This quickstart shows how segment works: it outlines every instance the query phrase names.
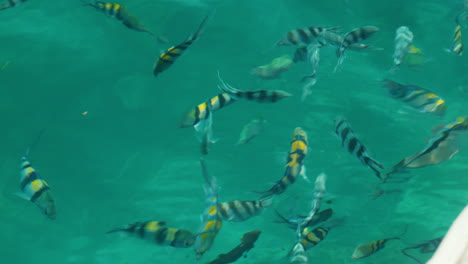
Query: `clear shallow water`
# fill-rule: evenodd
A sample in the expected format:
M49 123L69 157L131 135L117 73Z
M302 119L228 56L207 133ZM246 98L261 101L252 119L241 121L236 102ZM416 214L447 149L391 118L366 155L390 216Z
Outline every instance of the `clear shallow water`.
M167 221L170 226L197 231L200 223L199 216L204 210L203 182L198 163L199 145L191 128L181 129L177 127L186 111L218 93L216 71L220 70L224 80L239 89L282 89L295 95L275 104L259 104L240 102L214 113L214 134L219 138L207 158L210 173L218 179L221 201L258 198L250 191L267 189L284 174L284 160L294 128L301 125L309 134L310 150L305 162L310 180L323 171L328 175L327 187L332 203L323 206L333 208L337 217L346 217L345 222L331 231L323 242L308 252L312 263L414 263L399 252L406 244L435 238L444 234L468 198L466 138L459 137L460 151L452 160L436 166L412 170L409 182L387 186L398 191L373 200L368 196L377 180L372 172L344 150L333 132L335 115L345 115L358 136L374 157L388 167L425 146L424 139L430 137L432 128L467 114L464 110L468 94L459 91L467 86L467 58L454 56L442 50L451 46L455 15L463 7L461 2L429 1L349 1L348 12L343 1L142 1L122 1L148 28L170 39L170 44L160 44L147 34L128 30L118 22L77 2L31 1L0 13L0 63L11 62L1 73L0 108L3 113L0 134L1 207L0 228L3 244L0 255L4 263L195 263L193 249L180 249L156 246L137 239L104 233L113 228L133 222L147 220ZM343 26L343 32L364 25L374 25L382 29L368 40L382 51L349 52L340 72L332 74L336 61L335 49L323 50L314 94L302 103L300 78L310 70L306 64L295 65L278 80L263 81L249 73L253 67L269 63L273 58L295 52L293 47L273 47L288 30L312 25ZM225 223L212 248L202 259L203 264L237 245L243 233L256 229L263 231L255 247L241 263L289 263L285 256L295 240L295 233L286 227L271 222L276 219L273 210L267 209L262 215L242 223ZM51 221L41 214L35 206L12 195L18 190L19 158L42 130L46 131L30 154L32 164L51 186L58 208L57 220ZM405 83L416 84L433 91L447 100L448 110L443 118L418 113L389 98L385 90L374 82L387 77ZM392 62L394 31L401 25L407 25L415 35L414 44L425 53L429 61L418 69L404 67L395 75L388 75ZM156 78L151 75L152 65L161 51L184 40L214 7L216 12L202 35L171 68ZM309 208L313 186L299 179L287 191L276 199L273 207L285 213L297 199L297 212L305 214ZM385 249L366 259L354 260L349 258L357 244L394 236L401 233L407 223L408 231L401 241L391 241ZM260 115L268 121L263 133L246 146L235 146L242 126Z

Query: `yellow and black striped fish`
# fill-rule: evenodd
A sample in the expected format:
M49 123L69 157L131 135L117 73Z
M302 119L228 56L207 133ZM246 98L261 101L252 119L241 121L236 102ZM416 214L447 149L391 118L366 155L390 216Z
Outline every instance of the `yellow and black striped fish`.
M444 99L432 92L426 89L419 87L415 85L403 85L394 81L387 79L383 80L383 86L387 89L390 94L392 98L399 100L403 102L409 106L422 112L426 112L435 114L440 115L444 115L446 108L446 103Z
M345 51L352 45L360 42L366 39L375 33L380 30L377 27L373 26L363 26L365 27L357 28L349 32L344 36L340 46L337 51L337 56L339 57L338 62L335 68L335 72L338 68L343 62L345 55Z
M187 114L184 117L181 123L180 127L187 127L197 125L201 121L206 119L211 116L210 112L215 111L224 107L234 102L236 100L227 93L221 93L212 98L205 102L200 104L197 106Z
M342 27L326 28L320 26L311 27L301 28L293 30L287 32L285 38L278 42L277 41L277 46L287 46L292 45L303 46L311 44L320 41L321 34L324 32L333 31Z
M253 101L261 103L273 103L278 101L284 98L292 96L291 94L281 90L264 90L246 91L242 91L231 86L225 83L221 78L218 72L218 76L220 81L218 88L222 91L229 94L233 98L237 100L240 99L244 99L249 101Z
M388 241L396 239L401 239L398 237L395 237L391 238L374 241L369 243L358 245L355 249L352 255L353 260L354 259L359 259L367 257L384 248L385 246Z
M341 140L342 146L346 148L348 152L355 156L365 165L372 169L375 173L378 178L382 179L381 172L384 168L384 165L371 158L367 152L367 150L355 135L353 131L346 120L340 117L339 116L336 120L335 132Z
M55 202L51 194L49 186L46 181L41 178L34 168L32 168L31 164L26 156L21 157L20 185L21 193L18 193L18 196L27 200L28 200L37 205L44 214L51 219L56 219L56 209Z
M262 194L261 198L270 197L268 196L277 195L283 193L289 185L293 184L296 180L297 176L304 172L305 168L304 165L304 161L308 151L308 141L306 132L302 128L296 127L292 139L290 152L289 152L287 161L286 168L283 178L276 183L272 188L264 192L259 192Z
M301 233L302 237L300 242L304 247L306 250L311 248L315 246L323 240L324 240L327 235L329 231L329 228L319 227L312 229L312 227L307 227L303 229Z
M440 244L443 238L444 237L441 237L434 239L418 244L408 247L405 248L401 250L403 254L409 257L417 262L421 264L423 264L424 263L420 261L415 257L406 252L407 251L411 249L418 249L422 253L432 253L436 251Z
M132 15L128 12L126 6L115 3L108 3L97 1L93 3L89 3L83 0L85 6L91 6L100 11L110 16L115 18L120 21L128 28L136 31L149 33L151 35L155 36L155 34L149 30L142 24Z
M202 217L202 224L198 233L196 237L195 246L195 251L197 260L201 258L204 253L210 249L218 233L222 226L222 220L220 216L219 202L218 199L217 188L215 178L210 179L204 159L200 157L200 161L202 172L206 182L204 189L205 189L206 201L207 204L206 209Z
M186 40L180 44L172 47L168 49L160 55L154 66L153 73L155 77L160 73L166 70L174 63L177 58L181 56L184 51L195 41L197 40L202 32L207 21L210 16L206 16L198 27L197 31Z
M194 244L195 240L195 235L191 232L187 230L172 228L166 226L166 222L156 221L147 221L143 222L138 222L128 225L124 227L111 230L106 233L125 232L133 235L145 240L155 243L159 245L163 245L180 248L186 248L190 247Z
M463 16L467 16L467 14L466 13L462 13L456 17L455 23L456 23L454 34L452 42L452 46L450 50L453 53L459 56L462 56L463 52L463 47L464 49L461 29L460 17Z
M263 210L263 209L272 205L272 199L266 199L262 200L244 201L237 200L225 202L219 204L219 213L223 221L229 221L238 222L247 220L255 216L260 214Z
M6 3L1 6L0 5L0 10L8 9L19 5L29 0L7 0L7 3Z

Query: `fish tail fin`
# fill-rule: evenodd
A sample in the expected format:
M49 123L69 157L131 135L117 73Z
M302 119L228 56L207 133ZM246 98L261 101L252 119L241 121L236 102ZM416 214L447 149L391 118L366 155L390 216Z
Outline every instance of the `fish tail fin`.
M420 260L406 252L406 250L413 248L415 247L408 247L410 248L405 248L401 250L402 254L403 254L419 263L419 264L423 264L424 263L420 261Z
M31 149L35 147L37 145L41 138L44 133L45 129L44 127L43 129L41 129L35 139L27 148L25 153L25 157L28 157Z
M106 232L106 234L114 233L119 232L124 232L128 230L124 228L115 228L117 229L113 229Z
M379 170L381 170L385 169L384 165L371 158L367 156L365 156L363 162L367 165L374 171L376 175L379 179L383 180L382 176L382 172Z
M259 200L265 200L272 197L277 194L277 193L274 188L272 188L266 191L252 191L253 193L260 194Z
M214 9L211 13L206 16L205 17L200 24L196 32L188 38L188 41L192 42L197 40L203 31L209 18L213 16L216 11L216 9Z
M218 86L219 89L224 92L227 93L232 96L235 96L241 91L237 89L224 82L220 75L220 73L218 70L218 78L220 82L220 84Z
M259 202L261 207L265 208L266 207L272 206L273 202L273 200L274 196L270 196L260 200Z

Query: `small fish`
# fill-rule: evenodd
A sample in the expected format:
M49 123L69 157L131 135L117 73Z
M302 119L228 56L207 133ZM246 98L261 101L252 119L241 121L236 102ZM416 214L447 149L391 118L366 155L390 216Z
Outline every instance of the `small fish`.
M321 33L327 31L333 31L342 27L326 28L320 26L311 27L301 28L289 31L287 33L284 39L283 39L276 44L278 46L287 46L294 45L301 46L311 44L319 40Z
M200 121L204 120L210 117L212 111L215 111L233 103L236 100L227 93L221 93L212 98L207 101L202 103L197 106L187 114L184 117L181 123L180 127L186 127L193 126L197 125Z
M123 23L127 28L140 32L145 32L155 37L155 34L147 29L144 25L139 22L135 17L128 12L126 6L115 3L107 3L99 1L95 1L94 3L89 3L83 0L81 0L85 6L90 6L110 16L115 18Z
M196 237L195 244L196 260L200 259L204 253L210 249L218 233L222 226L222 220L220 216L217 189L215 178L210 179L204 159L200 157L200 162L202 170L203 175L205 179L206 183L204 187L206 198L206 209L202 217L202 224L198 233Z
M405 26L401 26L396 30L396 34L394 42L395 42L395 49L393 55L393 59L394 65L392 71L395 71L402 63L404 58L407 54L413 41L413 34L409 29L409 28Z
M214 143L217 141L213 138L212 127L212 116L213 114L211 109L210 111L210 104L207 104L208 107L207 112L207 117L196 124L195 123L194 128L196 132L196 136L200 142L201 144L201 154L203 155L207 155L209 151L209 148L210 144Z
M246 144L248 143L259 134L263 131L264 125L267 122L261 117L251 121L243 127L242 131L241 131L239 140L238 140L237 144Z
M462 56L463 54L463 42L461 28L460 17L462 16L466 16L466 14L464 12L462 13L456 17L455 23L456 23L455 29L452 42L452 46L449 51L458 56Z
M181 43L168 49L160 55L154 66L153 71L153 75L156 76L162 72L166 70L174 63L177 58L181 56L184 51L194 42L198 39L204 28L209 16L206 16L203 20L194 34L188 37L188 39Z
M367 150L358 139L355 135L353 131L346 120L340 117L338 117L336 121L335 132L341 140L343 148L344 146L348 151L349 153L357 157L363 164L367 166L375 172L376 176L380 179L382 179L381 172L384 168L384 165L371 158L367 152Z
M29 0L7 0L8 3L6 3L1 6L0 5L0 10L3 10L11 8L19 5Z
M234 262L243 256L247 256L245 254L254 247L254 244L262 232L258 230L255 230L244 234L239 245L227 253L218 255L218 257L214 260L208 263L209 264L225 264Z
M347 33L343 38L343 40L340 46L337 51L337 54L339 58L337 64L335 68L335 73L338 68L343 62L345 55L345 51L353 44L358 43L368 38L379 30L377 27L373 26L363 26L365 27L357 28Z
M300 243L296 243L292 249L289 254L291 256L290 259L290 264L307 264L308 262L308 258L306 252L305 253L306 250L303 245L303 244L299 242Z
M131 234L140 238L157 244L162 245L180 248L186 248L190 247L194 244L195 240L195 235L191 232L187 230L172 228L166 226L166 222L156 221L147 221L145 222L138 222L119 228L108 231L107 233L121 232L125 232Z
M219 203L219 213L222 220L225 221L241 222L249 219L260 214L263 210L263 209L272 205L272 199L246 201L242 201L236 200L227 202Z
M315 246L322 241L324 240L327 235L329 231L329 228L319 227L315 228L309 227L307 227L303 229L301 233L302 235L301 243L304 247L307 250Z
M383 86L387 89L390 94L392 98L399 100L403 102L409 106L420 111L420 112L431 113L438 115L444 115L446 108L446 103L444 99L430 91L426 89L419 87L415 85L403 85L388 79L383 80Z
M281 90L266 90L244 91L240 90L230 86L224 82L221 78L218 72L218 76L221 83L218 86L219 89L224 92L229 94L233 98L237 100L242 99L250 101L254 101L260 103L273 103L278 101L284 98L292 96L291 94Z
M27 154L21 158L20 185L21 193L16 194L20 197L30 201L38 206L43 213L50 219L56 219L56 209L55 202L51 194L49 185L42 178L31 165L28 159Z
M283 178L276 183L272 188L264 192L259 192L262 194L261 198L265 198L274 195L278 195L284 192L288 186L294 183L298 175L303 174L305 169L304 165L304 161L308 151L308 141L306 132L302 128L298 127L294 130L292 139L290 152L289 152L287 161L286 168Z
M421 264L423 264L424 263L420 261L415 257L406 252L407 250L414 249L418 249L422 253L432 253L436 251L440 244L443 238L444 237L441 237L434 239L418 244L408 247L405 248L401 250L403 254L411 258L417 262Z
M0 68L0 71L3 71L10 63L10 61L5 62Z
M267 80L275 79L280 77L281 73L287 71L291 68L294 63L294 62L290 57L289 55L285 55L275 58L268 64L260 66L257 67L252 70L252 73L262 79Z
M353 260L354 259L359 259L367 257L384 248L387 242L391 240L400 239L399 237L394 237L392 238L385 239L374 241L369 243L358 245L355 249L352 255Z
M295 229L297 228L298 224L300 224L305 227L310 226L308 227L314 226L320 223L320 222L324 222L328 220L333 214L333 209L329 208L315 214L309 222L302 225L304 219L306 219L306 216L299 216L286 218L277 211L275 210L277 215L281 218L282 221L278 223L286 223L288 224L290 228Z

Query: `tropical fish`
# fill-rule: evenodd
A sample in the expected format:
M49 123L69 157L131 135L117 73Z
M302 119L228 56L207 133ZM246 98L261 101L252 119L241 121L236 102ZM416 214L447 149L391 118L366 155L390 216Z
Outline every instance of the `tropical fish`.
M187 114L184 117L181 123L180 127L185 127L194 126L198 124L199 122L208 118L211 116L211 112L222 108L234 102L236 100L227 93L221 93L212 98L207 101L202 103L197 106Z
M303 245L303 244L299 242L300 243L296 243L292 249L289 254L291 256L290 259L290 263L293 264L304 264L308 263L308 258L306 252L305 253L306 250Z
M50 188L46 181L42 179L42 178L31 165L28 159L27 154L21 158L20 185L21 193L17 193L18 196L25 199L30 201L38 206L41 211L50 219L56 219L56 209L55 202L50 191Z
M408 168L418 168L438 164L444 161L449 160L460 150L453 143L454 140L458 132L462 132L468 130L468 117L459 117L456 121L442 127L438 133L430 139L426 147L422 150L402 160L392 168L391 172L387 173L387 177L395 173L401 172Z
M328 44L333 46L340 47L343 41L343 37L332 31L325 31L320 34L321 41L320 44ZM367 44L357 43L352 43L346 48L349 50L353 50L358 51L371 48L369 47L371 46Z
M234 262L238 259L243 256L247 256L245 254L254 247L254 244L262 232L258 230L255 230L244 234L241 240L241 244L240 244L226 254L221 254L214 260L208 263L209 264L225 264Z
M323 46L316 44L311 44L306 47L307 51L307 61L310 66L311 64L311 74L307 76L304 76L301 81L303 82L307 79L311 79L302 87L303 91L301 99L303 101L312 93L311 91L311 87L315 85L317 81L316 76L320 61L320 48Z
M411 258L417 262L421 264L424 264L415 257L406 252L407 251L411 249L419 249L419 252L424 253L432 253L436 251L440 244L443 238L444 237L441 237L434 239L418 244L402 249L402 253L407 256Z
M203 20L194 34L190 36L183 42L166 50L165 52L161 53L159 57L154 66L153 73L155 77L160 73L166 70L174 63L177 58L181 56L184 51L194 42L198 39L204 28L209 16L206 16Z
M289 55L285 55L275 58L268 64L260 66L257 67L252 70L252 73L262 79L267 80L275 79L280 77L280 74L290 69L294 62L290 57Z
M205 118L193 126L196 132L196 136L200 142L201 144L201 154L203 155L207 155L209 151L209 145L216 142L217 141L213 138L212 127L212 116L213 114L211 109L210 108L210 104L207 104L208 108L207 110L207 114L206 118Z
M293 30L287 32L286 36L280 41L275 45L280 46L298 45L299 46L311 44L319 40L320 40L320 36L322 32L329 31L333 31L342 27L326 28L320 26L311 27L301 28Z
M195 235L191 232L187 230L172 228L166 226L166 222L156 221L147 221L143 222L138 222L119 228L108 231L107 233L121 232L125 232L132 235L136 236L140 238L157 244L162 245L180 248L186 248L190 247L194 244L195 240Z
M289 217L290 218L285 217L275 210L276 214L283 220L278 223L286 223L288 224L290 228L296 229L298 225L299 224L300 224L305 227L310 226L308 227L314 226L320 223L320 222L324 222L328 220L333 214L333 210L330 208L324 210L314 214L314 215L310 221L304 225L302 225L303 222L306 217L307 216L303 216Z
M95 1L94 3L89 3L83 0L85 6L90 6L110 16L115 18L123 23L127 28L140 32L145 32L153 36L157 36L149 30L142 24L132 15L128 12L126 6L115 3L107 3L99 1Z
M329 231L329 228L319 227L315 228L309 227L307 227L302 230L302 236L301 243L304 247L306 251L307 250L315 246L323 240L327 235Z
M405 26L401 26L396 30L395 43L395 49L393 55L393 59L394 65L392 71L396 70L402 63L404 58L407 54L413 41L413 34L409 29L409 28Z
M414 46L415 45L410 45L408 51L404 57L403 59L403 63L411 67L419 67L426 63L428 60L421 49Z
M413 108L423 112L431 113L439 115L444 115L446 108L446 104L444 99L430 91L426 89L419 87L415 85L403 85L394 81L387 79L383 80L383 86L387 89L391 96L393 98L401 101Z
M378 178L382 179L380 171L384 169L384 165L371 158L367 152L367 150L358 139L355 135L353 131L346 120L340 117L338 117L336 121L335 132L338 135L342 142L342 146L346 148L348 152L355 156L365 165L372 169L375 173Z
M200 162L202 170L203 175L205 179L206 183L204 187L206 198L207 207L202 217L202 224L198 233L196 237L195 244L195 248L196 256L197 260L201 258L204 253L210 249L218 233L222 226L222 220L220 216L220 212L218 199L217 188L215 178L210 179L204 159L200 157Z
M345 35L341 44L337 51L338 59L337 65L336 65L335 70L335 72L338 68L343 62L345 55L345 51L353 44L358 43L368 38L379 30L377 27L373 26L365 26L363 27L354 29L346 34Z
M463 42L461 30L460 16L466 15L465 13L461 13L461 14L457 16L455 22L456 24L452 42L452 46L450 49L450 50L452 53L457 55L460 56L463 54Z
M11 8L19 5L29 0L7 0L8 3L6 3L1 6L0 5L0 10L3 10Z
M355 249L352 255L353 260L354 259L359 259L367 257L384 248L387 242L391 240L400 239L399 237L394 237L392 238L385 239L374 241L369 243L358 245Z
M263 210L263 209L272 205L272 199L267 199L263 200L243 201L236 200L227 202L219 203L219 215L223 221L229 221L238 222L247 220L255 216L260 214Z
M287 187L295 182L298 175L303 174L305 169L304 165L304 161L308 151L308 144L307 135L305 131L301 128L297 126L294 131L291 144L291 148L289 153L286 165L286 169L283 178L276 183L272 188L264 192L259 192L262 194L261 198L269 197L269 196L281 194L285 191Z
M237 144L246 144L248 143L259 134L261 133L263 129L266 122L262 117L261 117L251 121L243 127L242 131L241 131L239 140L238 140Z
M265 90L243 91L232 87L224 82L218 74L218 76L221 83L218 86L219 89L224 92L229 94L233 98L237 100L242 99L250 101L254 101L260 103L273 103L278 101L284 98L292 96L291 94L281 90Z

